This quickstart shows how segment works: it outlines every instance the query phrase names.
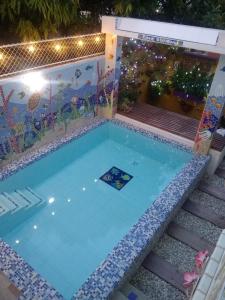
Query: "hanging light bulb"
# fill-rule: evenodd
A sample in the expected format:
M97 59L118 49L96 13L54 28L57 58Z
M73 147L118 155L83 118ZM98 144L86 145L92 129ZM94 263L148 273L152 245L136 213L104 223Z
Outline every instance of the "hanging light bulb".
M81 47L83 46L84 42L81 40L78 41L78 46Z
M98 35L95 39L96 42L100 42L100 37Z
M33 45L29 45L31 46L28 46L28 50L31 54L32 53L35 51L35 47Z
M60 51L61 49L61 45L60 44L56 44L54 48L55 48L56 51Z

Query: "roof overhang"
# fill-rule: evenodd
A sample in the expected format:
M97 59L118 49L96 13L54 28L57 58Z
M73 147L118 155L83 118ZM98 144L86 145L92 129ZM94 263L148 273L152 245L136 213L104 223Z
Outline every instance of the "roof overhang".
M102 16L102 33L108 33L115 34L120 36L132 38L136 39L140 39L163 44L199 50L201 51L212 52L221 54L225 54L225 31L216 29L207 28L191 26L163 22L153 21L133 18L129 18L106 16Z

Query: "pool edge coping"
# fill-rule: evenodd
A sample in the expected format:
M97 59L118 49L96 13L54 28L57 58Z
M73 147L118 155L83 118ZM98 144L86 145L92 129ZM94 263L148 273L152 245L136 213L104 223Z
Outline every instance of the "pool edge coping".
M73 297L73 299L107 299L119 285L119 284L130 272L131 267L138 265L137 258L142 256L149 244L151 244L153 239L180 201L182 197L194 183L196 178L203 172L209 160L208 156L195 155L174 178L154 202L139 219L138 221L118 244L113 249L99 266L89 277ZM0 270L4 272L9 278L14 283L21 289L23 294L19 299L28 299L27 295L46 297L46 292L50 299L64 299L60 294L27 263L8 245L4 241L0 239ZM107 122L107 119L93 119L93 123L78 129L70 135L60 138L44 147L26 155L18 161L12 163L0 172L0 180L3 180L36 161L65 145ZM113 119L111 122L162 142L171 144L175 147L188 152L192 152L190 148L174 141L167 139L150 131L127 123L123 121ZM182 184L185 188L181 188ZM167 205L165 206L165 200Z

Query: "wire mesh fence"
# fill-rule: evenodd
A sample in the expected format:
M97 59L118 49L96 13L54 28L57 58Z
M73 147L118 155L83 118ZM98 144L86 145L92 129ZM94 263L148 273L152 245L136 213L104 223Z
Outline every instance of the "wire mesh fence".
M92 34L79 36L73 36L64 38L45 40L29 43L23 43L4 45L0 47L0 78L10 75L19 73L21 72L59 64L78 60L90 57L101 55L105 53L105 35L101 33Z

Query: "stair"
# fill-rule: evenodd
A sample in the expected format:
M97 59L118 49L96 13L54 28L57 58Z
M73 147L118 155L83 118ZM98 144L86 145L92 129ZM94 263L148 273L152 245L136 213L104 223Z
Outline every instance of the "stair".
M16 190L12 192L1 192L0 195L0 221L3 216L9 215L7 214L12 215L21 211L24 211L29 209L35 206L40 206L40 205L45 203L45 201L39 195L34 192L31 188L28 187L22 190Z
M216 170L215 174L224 179L225 179L225 168L220 167Z

